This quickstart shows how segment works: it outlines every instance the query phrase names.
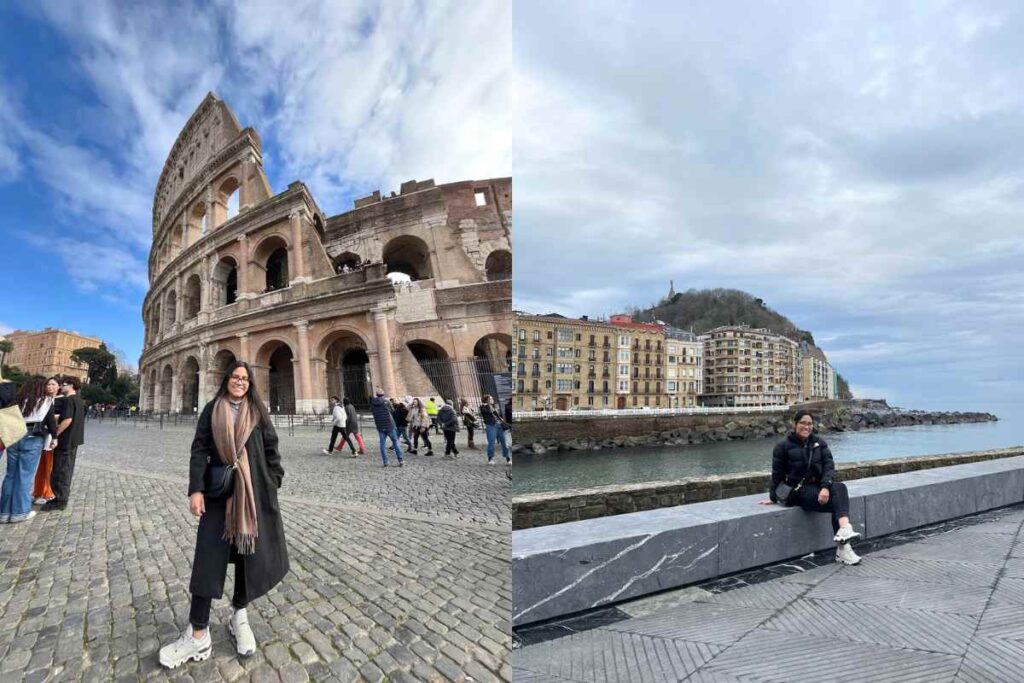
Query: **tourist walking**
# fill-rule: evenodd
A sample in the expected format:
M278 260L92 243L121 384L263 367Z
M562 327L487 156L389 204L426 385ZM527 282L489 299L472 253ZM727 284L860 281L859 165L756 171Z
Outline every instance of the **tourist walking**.
M235 583L228 629L239 655L246 656L256 652L256 642L248 620L246 606L278 584L290 569L277 492L284 476L276 432L246 362L236 361L230 365L213 400L205 406L199 418L191 450L188 492L191 512L199 521L189 590L192 596L188 625L179 639L161 648L158 659L163 666L173 669L188 660L206 660L212 652L209 623L212 600L222 598L228 563L235 564ZM225 491L218 486L226 472L231 486Z
M426 412L429 418L429 427L433 429L435 434L439 433L437 422L438 407L433 396L426 402Z
M477 448L474 443L474 432L477 426L477 419L466 399L460 399L460 404L459 411L462 417L463 425L467 431L467 448L474 450Z
M429 437L429 433L431 422L426 409L418 397L413 399L410 409L409 421L413 439L413 446L411 452L417 455L419 441L422 440L427 449L425 456L433 456L432 446Z
M835 541L837 545L836 561L849 565L858 564L861 558L855 554L849 543L861 535L853 529L849 519L849 497L846 484L834 481L835 469L833 457L826 442L813 432L814 417L808 411L800 410L795 414L793 430L774 447L772 462L772 480L768 499L760 504L778 503L787 506L796 505L807 511L831 513Z
M347 415L344 407L336 396L330 397L330 404L332 420L332 431L328 448L321 451L326 455L330 455L333 451L335 447L335 442L338 436L342 435L342 441L338 443L338 451L343 450L342 445L347 443L351 450L353 458L356 453L355 445L353 445L346 428L347 424Z
M446 399L444 405L439 409L438 416L438 421L441 426L445 441L445 457L457 458L459 454L455 441L457 433L459 429L459 420L451 401Z
M511 456L505 434L507 427L494 403L494 399L489 395L482 396L483 402L480 407L480 414L485 426L485 430L487 441L487 464L493 464L496 442L501 443L502 453L507 465L511 465Z
M371 412L378 432L381 458L383 467L387 467L388 463L386 441L390 437L399 466L403 468L404 462L394 418L390 407L390 403L385 397L383 391L378 389L377 393L371 400Z
M27 432L21 439L12 444L6 444L6 470L0 490L0 523L15 523L31 519L36 513L32 509L32 485L44 443L47 437L57 431L57 425L53 412L53 397L46 394L46 381L41 379L31 379L26 381L16 395L13 404L18 406L25 421Z
M50 484L53 466L53 446L54 438L52 433L46 436L39 464L36 470L32 494L35 504L44 505L55 497ZM53 412L58 421L62 409L63 397L59 396L59 379L51 376L46 382L46 395L53 399Z
M51 487L55 498L42 506L41 511L65 510L67 506L70 495L78 446L84 444L85 406L77 392L80 387L80 379L74 376L66 376L61 379L60 390L63 397L60 416L53 446L53 470L51 476Z
M358 454L362 456L365 452L365 448L363 440L361 436L359 418L358 413L354 405L346 396L342 401L346 415L346 432L355 439L359 446Z
M411 400L408 396L404 402L393 398L392 401L393 414L400 439L404 441L408 452L413 448L408 434L409 428L409 411L408 404Z

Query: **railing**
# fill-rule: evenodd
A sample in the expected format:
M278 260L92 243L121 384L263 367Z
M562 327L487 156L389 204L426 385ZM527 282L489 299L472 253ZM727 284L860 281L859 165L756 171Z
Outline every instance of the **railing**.
M642 416L698 415L721 414L736 414L756 412L776 413L791 410L791 405L782 406L746 407L700 407L678 408L643 408L621 409L593 409L534 411L514 411L514 420L551 419L582 419L596 416L619 417Z

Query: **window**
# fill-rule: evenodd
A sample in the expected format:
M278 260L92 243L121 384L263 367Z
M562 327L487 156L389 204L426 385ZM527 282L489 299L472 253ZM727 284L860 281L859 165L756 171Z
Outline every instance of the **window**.
M629 388L629 384L628 380L620 380L618 383L618 392L628 392Z
M556 386L556 391L561 392L571 392L572 390L573 384L572 380L564 380L558 379Z
M574 354L573 349L570 347L559 346L557 349L557 354L559 358L573 358Z
M573 374L574 370L574 365L570 363L557 363L557 374Z
M618 353L618 359L620 363L628 363L630 360L630 354L628 350L620 350Z
M533 338L534 342L539 342L540 340L540 332L539 330L535 330L533 334Z
M518 334L520 340L525 341L526 339L526 330L524 329L519 329Z
M667 384L667 391L670 393L675 393L677 390L677 383L674 381L668 381Z
M619 365L618 368L618 373L617 373L619 377L629 377L629 365Z
M486 206L487 202L486 192L482 190L477 190L475 193L475 203L477 207Z
M557 333L557 337L559 342L572 341L574 340L574 334L572 330L564 329L559 329Z
M628 336L624 335L620 335L618 342L619 347L626 348L630 347L630 341Z

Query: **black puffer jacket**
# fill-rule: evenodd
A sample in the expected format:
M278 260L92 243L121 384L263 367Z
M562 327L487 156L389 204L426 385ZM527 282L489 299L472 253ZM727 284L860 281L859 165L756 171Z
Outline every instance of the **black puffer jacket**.
M805 442L792 432L776 445L773 452L772 473L772 481L769 494L772 501L776 503L775 489L784 479L789 484L795 486L807 474L804 485L828 486L834 481L835 469L833 457L826 442L813 432ZM811 466L808 473L808 462Z

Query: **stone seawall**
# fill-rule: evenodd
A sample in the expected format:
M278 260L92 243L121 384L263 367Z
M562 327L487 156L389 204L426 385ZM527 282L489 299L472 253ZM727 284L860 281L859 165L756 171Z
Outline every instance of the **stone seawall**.
M587 450L629 447L681 446L724 441L758 439L785 434L790 428L794 411L768 413L764 412L661 415L603 415L585 416L554 413L544 418L519 421L515 424L513 452L540 454L554 451ZM822 434L904 426L985 422L998 420L991 413L912 411L889 407L884 401L837 401L800 405L813 411L817 422L816 431Z
M767 492L770 480L770 472L746 472L733 474L676 480L617 485L517 496L513 497L513 529L523 529L687 504ZM847 481L892 474L1024 455L1023 447L996 450L842 463L836 463L837 479Z

